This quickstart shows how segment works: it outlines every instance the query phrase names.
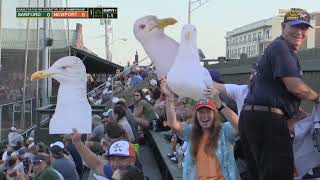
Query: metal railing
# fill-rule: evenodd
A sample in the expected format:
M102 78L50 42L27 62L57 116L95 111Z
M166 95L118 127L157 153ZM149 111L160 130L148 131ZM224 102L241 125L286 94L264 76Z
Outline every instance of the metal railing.
M96 98L97 96L105 90L106 90L106 84L109 82L107 81L103 83L98 86L89 92L87 94L88 97ZM111 83L112 91L111 89L112 93L112 97L113 96L115 84L115 79L122 76L127 73L127 72L131 70L131 68L138 67L138 65L133 65L129 67L123 71L119 74L114 76L114 77L111 78L111 82L108 83ZM137 63L140 63L146 60L146 59L150 59L149 58L148 56L144 58Z
M13 141L21 137L26 137L24 138L28 137L28 133L30 132L30 135L32 131L36 129L37 125L34 125L28 128L22 133L18 136L12 139L12 141ZM50 117L48 117L46 118L40 122L40 125L42 125L46 123L50 120ZM5 143L5 142L9 143L8 140L8 138L1 140L1 143Z
M24 120L24 124L21 124L21 116L23 112L21 108L22 108L22 101L12 102L14 103L1 104L0 107L0 141L2 141L7 134L10 127L15 127L20 130L20 127L33 127L36 123L35 119L36 115L36 98L30 98L25 100L25 108L24 115L25 119ZM48 97L48 101L50 102L54 102L56 98L57 97ZM38 101L41 108L41 98L39 98Z

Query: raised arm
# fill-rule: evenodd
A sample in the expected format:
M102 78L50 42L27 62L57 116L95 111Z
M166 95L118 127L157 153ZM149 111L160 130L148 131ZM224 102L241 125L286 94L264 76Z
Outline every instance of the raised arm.
M92 169L98 174L102 176L106 176L103 170L104 162L100 159L84 145L81 141L81 135L76 131L78 130L74 129L73 130L72 140L75 146L79 153L90 169Z
M304 100L317 101L319 100L319 95L306 84L299 78L295 77L283 77L282 80L284 83L288 91L292 93L294 95Z
M168 86L167 81L164 77L161 81L161 89L162 93L166 96L166 114L169 127L173 129L176 133L177 135L181 137L183 136L183 132L182 123L177 120L176 115L174 101L174 93L170 90Z
M235 113L220 100L219 95L219 91L213 87L206 90L205 91L205 96L212 99L213 101L216 105L218 110L220 109L220 113L230 122L236 131L237 133L238 131L238 126L239 118L237 114Z

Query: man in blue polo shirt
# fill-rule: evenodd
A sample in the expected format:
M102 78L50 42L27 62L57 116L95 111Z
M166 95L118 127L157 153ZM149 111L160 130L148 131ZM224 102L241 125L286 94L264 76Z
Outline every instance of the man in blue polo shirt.
M253 80L252 85L244 102L244 106L240 116L239 126L240 136L243 145L243 149L246 155L250 177L253 180L292 180L294 176L294 161L290 136L288 128L288 120L298 112L301 100L319 101L319 95L301 80L302 72L300 64L297 56L297 52L306 38L308 33L308 29L313 27L310 24L310 15L305 11L301 9L292 9L285 14L282 24L282 32L281 36L276 38L265 50L258 63L257 72Z

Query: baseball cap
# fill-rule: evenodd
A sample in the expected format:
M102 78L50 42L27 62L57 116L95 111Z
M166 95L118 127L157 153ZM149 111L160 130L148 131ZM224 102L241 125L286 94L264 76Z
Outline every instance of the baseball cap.
M21 156L25 155L26 151L23 149L19 149L18 152L19 156Z
M48 158L42 154L37 154L39 155L35 155L32 160L32 163L39 163L46 160Z
M220 72L218 70L212 69L210 69L208 70L211 77L213 81L219 82L222 81Z
M96 114L92 116L92 121L101 121L102 120L100 116Z
M112 117L112 115L113 109L110 109L102 114L104 115L102 116L107 117Z
M208 99L206 100L200 100L196 102L195 106L196 110L201 109L199 108L205 107L210 109L214 111L215 111L217 110L215 104L211 101L213 100Z
M107 156L108 157L115 157L113 156L120 157L136 157L136 156L133 144L130 143L130 142L123 140L120 140L113 142L109 149Z
M64 145L61 141L57 141L57 142L50 144L49 152L50 151L53 153L57 153L63 151L64 147Z
M155 79L151 79L149 82L151 86L155 86L153 87L157 86L157 81Z
M14 127L12 127L8 130L11 132L17 131L16 130L16 128Z
M312 28L312 26L310 24L311 16L305 10L298 8L292 8L285 14L284 19L284 21L282 21L291 25L296 25L303 24L307 25Z
M119 100L119 98L117 97L113 97L112 100L113 105L114 104L118 102Z

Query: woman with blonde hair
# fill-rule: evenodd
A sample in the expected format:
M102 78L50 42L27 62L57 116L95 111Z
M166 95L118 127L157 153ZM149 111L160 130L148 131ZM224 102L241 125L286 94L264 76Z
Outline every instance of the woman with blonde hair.
M196 102L195 107L196 112L193 120L191 124L179 122L176 117L174 102L174 94L168 87L166 79L162 79L161 84L162 93L164 93L166 97L166 112L169 126L175 131L178 136L189 143L189 145L185 158L183 169L183 180L240 180L240 178L236 165L233 152L233 147L238 130L238 116L229 108L222 103L218 95L218 91L213 88L207 89L204 93L208 99L204 100L200 100ZM223 115L229 122L221 123L219 114Z

